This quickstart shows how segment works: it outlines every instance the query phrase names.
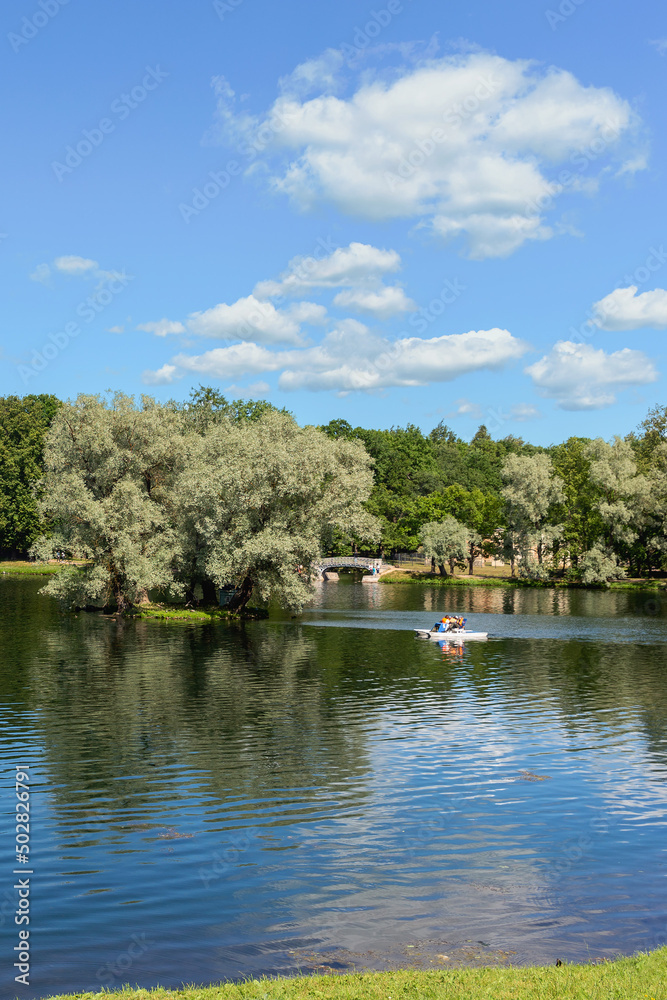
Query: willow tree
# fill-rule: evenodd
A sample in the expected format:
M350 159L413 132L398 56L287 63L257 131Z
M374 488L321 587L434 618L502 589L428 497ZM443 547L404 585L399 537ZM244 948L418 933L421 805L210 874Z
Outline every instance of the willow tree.
M505 500L506 532L506 551L509 555L513 574L516 555L521 553L521 572L525 575L539 578L547 575L546 559L561 531L561 527L553 522L556 506L563 501L562 481L555 473L549 455L539 453L531 456L510 454L506 459L502 471L504 483L502 494Z
M62 405L45 440L45 473L42 485L41 511L52 531L36 545L37 555L48 556L58 549L89 560L83 568L71 568L56 575L43 590L75 606L91 603L115 604L119 610L145 598L149 589L167 588L174 583L174 562L179 549L179 536L165 500L183 468L188 449L180 414L144 396L137 407L132 399L118 392L109 399L81 394L75 402Z
M429 522L423 525L421 535L425 555L432 559L432 569L437 563L441 575L446 576L445 563L449 563L450 571L453 575L455 563L463 561L467 558L470 530L464 525L451 516L447 516L441 521Z
M660 442L652 453L652 464L647 477L648 481L647 499L645 505L642 526L646 547L648 568L655 566L663 566L667 557L667 442Z
M590 444L587 453L591 461L591 479L596 485L600 493L597 509L603 523L603 541L608 551L614 553L625 562L630 561L633 555L632 548L638 537L650 497L650 482L644 475L638 473L634 450L630 442L617 437L610 444L599 438Z
M330 438L313 427L300 428L288 414L269 411L253 422L212 424L175 485L174 498L177 524L185 524L203 540L205 571L218 587L232 586L236 592L230 606L233 610L245 606L253 595L264 600L276 599L283 605L298 611L312 595L311 568L321 554L321 538L333 529L371 541L380 539L379 524L363 507L373 485L372 463L361 442Z

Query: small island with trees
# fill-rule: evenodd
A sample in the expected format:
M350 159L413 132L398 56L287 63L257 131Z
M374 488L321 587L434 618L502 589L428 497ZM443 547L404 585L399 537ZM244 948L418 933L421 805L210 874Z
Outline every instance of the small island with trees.
M199 387L185 403L160 403L147 395L137 401L119 392L62 402L52 396L6 397L0 401L0 544L5 560L31 557L51 569L62 563L43 589L68 607L179 616L178 607L209 618L222 590L229 596L225 615L273 600L297 613L311 598L315 564L321 556L365 554L390 560L398 552L420 552L432 565L419 579L450 581L458 568L472 577L480 559L492 557L505 563L504 580L531 585L603 586L627 578L654 583L664 577L667 564L667 407L654 407L635 433L608 441L575 437L549 447L534 446L512 436L494 441L483 425L468 444L441 423L426 436L417 426L370 431L337 419L321 427L300 427L290 413L260 401L228 401L216 389Z

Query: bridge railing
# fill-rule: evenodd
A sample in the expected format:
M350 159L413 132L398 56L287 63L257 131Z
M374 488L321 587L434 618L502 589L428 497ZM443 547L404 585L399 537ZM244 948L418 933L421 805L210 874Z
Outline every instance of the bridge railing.
M371 569L374 567L379 570L383 563L382 559L376 559L359 556L339 556L337 557L328 557L318 560L315 564L320 571L339 567L344 568L358 568Z

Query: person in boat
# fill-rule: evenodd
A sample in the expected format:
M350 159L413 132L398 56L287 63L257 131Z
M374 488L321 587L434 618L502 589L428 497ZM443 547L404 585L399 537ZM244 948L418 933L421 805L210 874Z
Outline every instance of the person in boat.
M450 619L447 617L435 622L433 628L430 630L433 632L443 632L448 630Z
M445 625L444 631L456 631L463 630L465 625L466 620L462 617L458 616L452 616L448 617L446 627Z

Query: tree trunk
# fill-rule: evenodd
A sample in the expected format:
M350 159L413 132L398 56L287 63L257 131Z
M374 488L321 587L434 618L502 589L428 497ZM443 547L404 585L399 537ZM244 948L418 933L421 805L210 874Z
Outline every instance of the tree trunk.
M439 569L440 575L445 577L447 576L447 572L444 563L440 563L442 564L439 564Z
M121 589L117 587L115 594L117 608L118 614L124 614L128 607L129 603L125 595Z
M186 605L191 606L195 606L198 602L195 594L196 580L193 576L189 581L185 594L185 601Z
M436 567L436 561L434 556L432 556L431 559L431 573L435 575Z
M212 580L206 578L202 581L203 601L204 605L218 604L218 596L217 589Z
M468 564L469 569L468 576L474 576L474 563L475 555L474 548L471 544L469 549Z
M455 557L451 556L449 560L450 568L450 573L453 577L455 570L455 565L456 561Z
M233 611L242 610L248 603L253 593L254 583L250 577L246 576L241 586L237 591L228 605L228 610Z
M149 599L147 591L143 588L138 594L136 604L149 604Z
M124 586L126 582L123 576L117 570L112 562L110 569L112 580L111 587L116 603L118 613L123 614L130 604L125 591Z

